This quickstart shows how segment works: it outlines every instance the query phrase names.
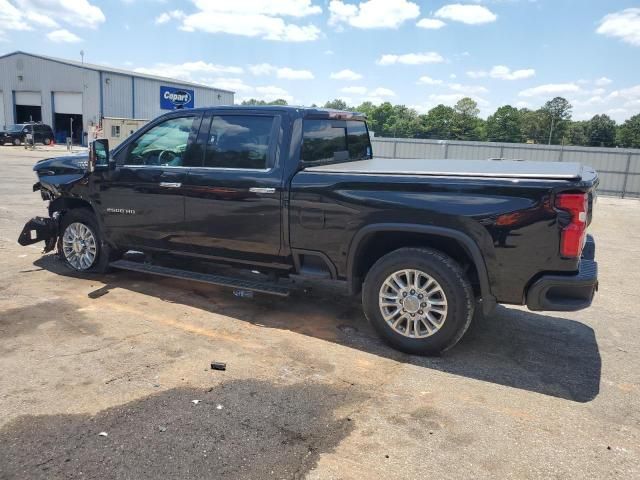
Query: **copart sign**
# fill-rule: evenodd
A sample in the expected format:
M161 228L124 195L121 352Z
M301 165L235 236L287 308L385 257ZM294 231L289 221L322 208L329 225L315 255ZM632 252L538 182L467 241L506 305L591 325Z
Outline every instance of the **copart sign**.
M160 86L160 108L164 110L173 110L177 108L194 108L194 91L192 90L172 87L164 86Z

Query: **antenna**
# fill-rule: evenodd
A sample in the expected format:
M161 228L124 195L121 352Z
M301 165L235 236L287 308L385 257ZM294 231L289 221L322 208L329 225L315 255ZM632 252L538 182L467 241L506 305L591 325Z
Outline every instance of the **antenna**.
M84 63L84 52L85 54L84 50L80 50L81 62L83 65Z

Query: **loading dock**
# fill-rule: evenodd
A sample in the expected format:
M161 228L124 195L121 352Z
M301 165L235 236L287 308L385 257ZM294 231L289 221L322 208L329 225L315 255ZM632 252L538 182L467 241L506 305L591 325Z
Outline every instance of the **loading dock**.
M73 143L83 143L83 120L82 111L83 102L82 93L74 92L52 92L52 110L54 113L53 124L52 126L54 131L56 142L61 144L66 142L66 138L71 136Z
M15 123L38 122L42 121L42 104L40 92L30 91L14 91L15 119Z

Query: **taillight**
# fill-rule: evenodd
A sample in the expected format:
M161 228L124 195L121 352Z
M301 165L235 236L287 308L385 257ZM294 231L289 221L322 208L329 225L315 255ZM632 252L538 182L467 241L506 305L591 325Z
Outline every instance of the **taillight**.
M577 258L580 257L584 243L587 222L588 200L588 195L585 193L568 193L564 194L559 194L556 198L556 208L566 211L571 215L570 223L562 229L561 236L560 252L563 257Z

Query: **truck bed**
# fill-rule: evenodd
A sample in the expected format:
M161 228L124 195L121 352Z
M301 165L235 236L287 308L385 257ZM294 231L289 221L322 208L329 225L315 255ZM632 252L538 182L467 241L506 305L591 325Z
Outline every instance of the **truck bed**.
M537 179L568 180L582 180L583 166L578 163L495 160L445 160L372 158L365 160L309 167L304 170L311 172L399 175L452 176L502 178Z

